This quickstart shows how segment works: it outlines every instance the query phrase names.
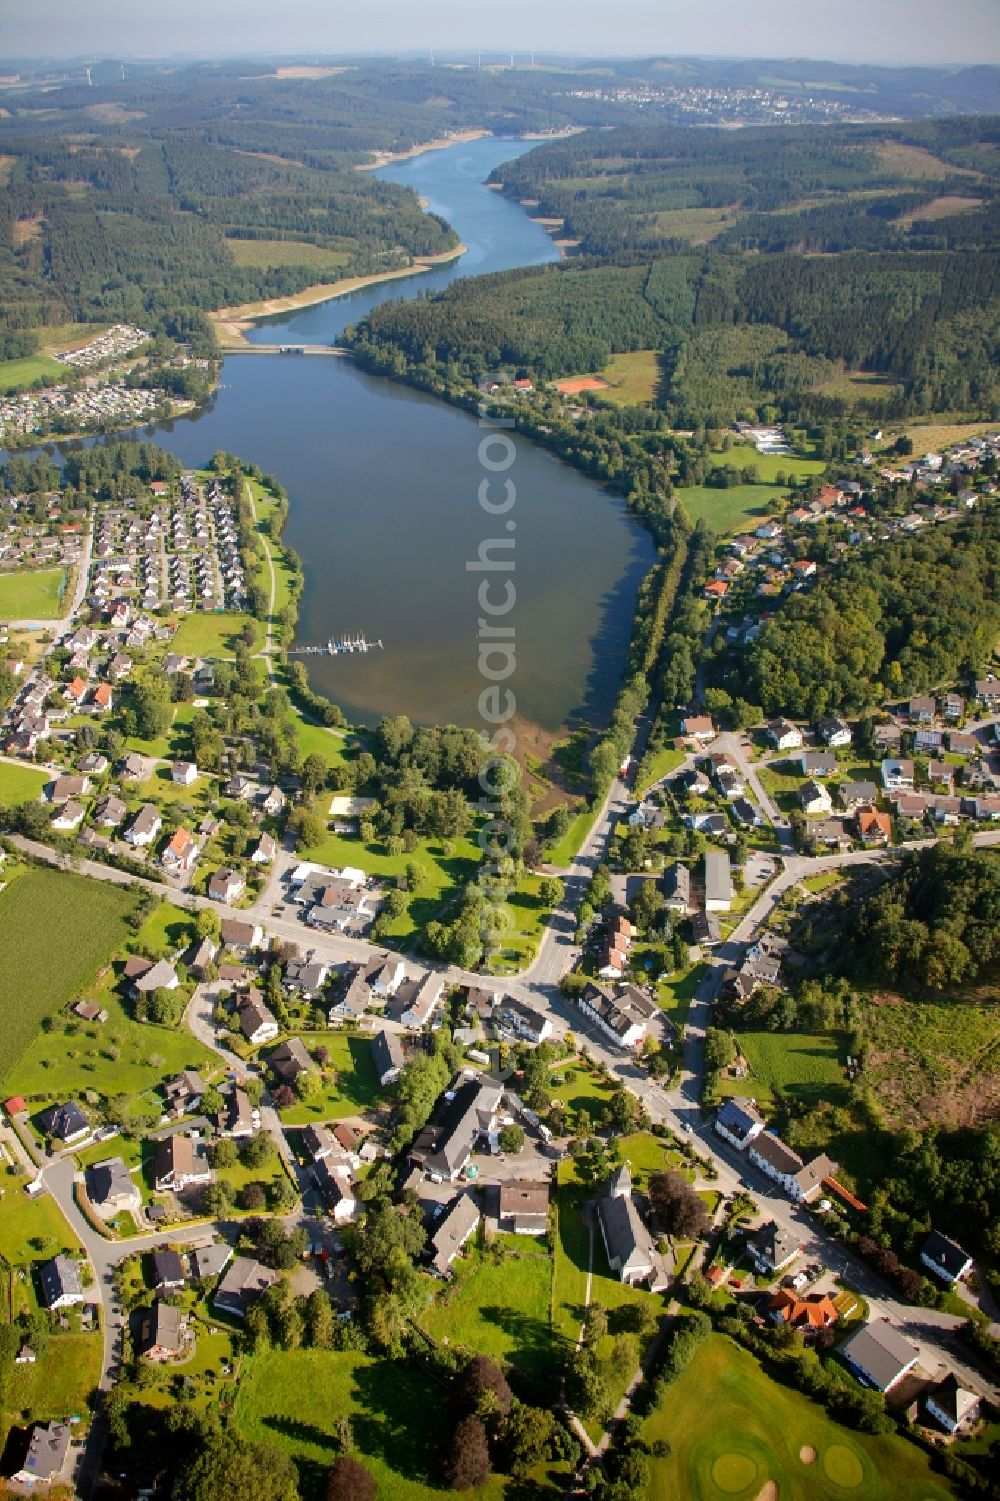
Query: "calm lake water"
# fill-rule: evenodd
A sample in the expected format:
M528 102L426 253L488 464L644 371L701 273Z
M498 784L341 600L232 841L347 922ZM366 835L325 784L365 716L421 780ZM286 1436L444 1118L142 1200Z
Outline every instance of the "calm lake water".
M478 486L485 475L478 453L482 433L473 417L386 380L365 375L344 358L235 356L225 360L218 397L204 415L154 429L154 438L189 464L203 463L219 448L244 456L279 477L291 497L286 537L302 558L305 576L298 640L307 644L361 631L386 649L363 656L306 659L313 685L339 702L350 718L370 722L387 713L406 713L418 722L480 725L477 702L484 684L477 666L478 576L465 570L484 539L504 537L506 520L516 520L516 607L506 618L516 629L516 672L510 681L521 717L551 731L578 711L595 720L608 714L618 684L639 582L655 558L651 539L627 516L623 503L520 437L510 471L518 496L509 517L489 519L477 503ZM482 185L491 168L528 148L526 143L484 138L392 165L381 174L410 185L455 228L469 252L453 265L353 294L258 326L250 336L264 342L329 343L380 301L442 288L457 277L554 260L556 253L546 232L517 207Z

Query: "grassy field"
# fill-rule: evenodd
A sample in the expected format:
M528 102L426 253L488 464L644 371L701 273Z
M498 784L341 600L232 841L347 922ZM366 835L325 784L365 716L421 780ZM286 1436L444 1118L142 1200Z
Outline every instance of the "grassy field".
M587 811L576 814L565 833L549 851L546 862L560 869L569 867L578 854L584 839L593 820L593 815Z
M689 240L692 244L705 244L713 239L736 220L739 215L739 205L730 205L722 207L694 207L660 210L655 215L657 226L664 234L674 238Z
M802 1102L833 1101L846 1096L846 1086L841 1059L841 1048L837 1037L827 1034L757 1031L739 1033L737 1039L751 1067L750 1083L771 1095L776 1090Z
M675 749L672 745L658 750L649 757L641 779L636 781L635 790L637 795L641 796L656 783L678 767L684 759L684 753Z
M324 1121L334 1121L356 1115L370 1108L380 1100L381 1093L375 1073L371 1053L371 1040L368 1036L339 1033L335 1030L318 1034L299 1033L308 1048L321 1044L328 1049L330 1056L325 1072L323 1089L316 1097L306 1102L298 1102L281 1113L286 1125L302 1126Z
M994 1006L927 997L915 1001L898 999L891 1004L863 1001L861 1035L868 1051L864 1082L872 1090L888 1122L898 1129L915 1125L924 1130L930 1120L952 1130L983 1125L990 1117L1000 1074L1000 1019Z
M51 1339L47 1351L34 1365L14 1366L7 1395L10 1411L18 1413L29 1411L35 1421L65 1421L69 1416L87 1417L89 1401L98 1384L101 1363L102 1337L97 1331L89 1333L63 1334Z
M770 1480L780 1501L821 1501L852 1496L864 1501L943 1501L953 1493L930 1473L928 1462L918 1449L897 1436L867 1438L834 1424L819 1406L771 1381L752 1357L721 1336L712 1335L698 1351L688 1368L670 1388L669 1400L645 1422L643 1436L649 1444L663 1439L673 1448L669 1458L653 1459L648 1501L670 1501L681 1495L688 1501L755 1501Z
M4 1190L0 1203L0 1240L6 1260L15 1268L23 1268L40 1259L63 1251L76 1252L80 1246L52 1197L45 1195L30 1200L21 1186L25 1180L8 1167L0 1176L0 1185Z
M523 876L508 898L506 905L511 924L504 934L501 949L492 959L492 973L516 972L530 964L535 955L550 908L542 902L539 892L542 878L529 874Z
M66 577L64 567L43 570L0 574L0 619L57 619L60 614L62 593Z
M766 513L768 502L788 494L786 489L774 485L759 484L755 485L737 485L726 488L716 488L705 486L680 487L676 491L692 521L705 520L720 534L733 533L752 529Z
M658 982L656 989L657 998L664 1012L677 1027L684 1025L691 1002L708 966L704 963L699 963L684 971L680 971L668 979Z
M18 359L0 361L0 393L4 394L24 389L31 386L42 377L47 383L56 383L62 380L67 372L64 365L44 355L33 355Z
M36 800L49 778L48 774L25 765L0 762L0 806L14 806L23 802Z
M318 1501L326 1469L337 1452L333 1434L336 1419L345 1415L352 1424L355 1454L372 1473L380 1501L423 1501L452 1494L435 1484L447 1430L446 1402L429 1398L426 1376L400 1362L373 1359L359 1353L300 1350L291 1352L270 1351L251 1358L241 1382L234 1414L236 1429L248 1439L280 1446L292 1455L298 1467L303 1501ZM484 1501L498 1501L503 1492L503 1479L494 1476L482 1489L466 1493Z
M250 617L236 613L223 611L218 613L198 613L187 615L182 621L170 644L169 651L182 655L221 658L232 657L243 628ZM255 650L259 649L261 633L259 623L253 622L256 635Z
M38 1029L42 1019L55 1013L95 978L98 969L123 944L128 933L125 917L134 907L134 898L121 888L60 871L39 868L22 869L0 895L0 927L5 937L0 949L0 1016L4 1025L0 1043L0 1079L7 1079L27 1048L39 1045Z
M1000 424L994 422L936 422L920 425L906 425L905 432L912 438L916 453L937 452L951 445L961 442L967 438L997 431Z
M751 465L757 468L761 484L775 484L779 474L798 478L811 477L822 473L826 466L824 461L793 455L761 454L754 445L736 443L728 451L712 452L707 459L708 468L719 468L728 465L741 469Z
M661 374L659 353L654 350L640 350L634 352L614 355L601 373L603 378L608 382L608 389L600 393L600 398L621 405L651 403L658 392Z
M303 758L317 752L331 767L340 765L355 758L357 753L349 741L343 734L332 731L326 727L297 718L296 725L298 743Z
M226 246L237 265L261 268L291 265L303 265L324 274L336 272L351 259L349 253L300 241L273 239L256 239L252 240L229 238Z
M550 1356L549 1299L553 1264L543 1244L534 1244L531 1237L523 1237L518 1251L495 1261L491 1255L472 1251L456 1264L457 1274L455 1281L444 1286L419 1322L432 1338L517 1365L530 1376L542 1376Z

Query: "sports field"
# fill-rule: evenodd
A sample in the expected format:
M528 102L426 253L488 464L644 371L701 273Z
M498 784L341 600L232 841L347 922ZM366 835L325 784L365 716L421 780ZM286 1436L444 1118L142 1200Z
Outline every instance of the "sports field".
M945 1501L953 1493L931 1473L927 1461L917 1448L897 1436L866 1437L833 1423L816 1403L770 1380L754 1358L721 1335L712 1335L697 1352L689 1367L670 1388L667 1402L645 1422L643 1437L650 1444L662 1439L671 1445L670 1457L652 1460L648 1501L753 1501L769 1495L772 1501Z
M0 574L0 618L10 620L57 619L60 614L62 594L66 573L64 567L44 570Z

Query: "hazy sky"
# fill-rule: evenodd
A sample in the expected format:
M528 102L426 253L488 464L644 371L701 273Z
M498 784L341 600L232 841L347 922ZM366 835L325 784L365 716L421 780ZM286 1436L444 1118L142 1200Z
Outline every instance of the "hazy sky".
M0 53L6 57L96 55L111 57L174 54L322 54L426 48L529 48L622 55L685 54L829 58L866 62L1000 62L1000 0L278 0L25 0L0 0Z

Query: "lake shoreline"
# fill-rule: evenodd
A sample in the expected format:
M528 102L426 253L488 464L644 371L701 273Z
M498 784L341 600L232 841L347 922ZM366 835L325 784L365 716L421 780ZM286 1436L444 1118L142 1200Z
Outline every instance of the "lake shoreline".
M223 308L209 313L221 351L252 348L245 333L256 324L271 317L294 312L347 295L370 286L427 272L457 259L467 252L468 247L461 243L451 249L434 255L417 257L411 266L365 276L343 278L331 283L316 283L295 294Z

